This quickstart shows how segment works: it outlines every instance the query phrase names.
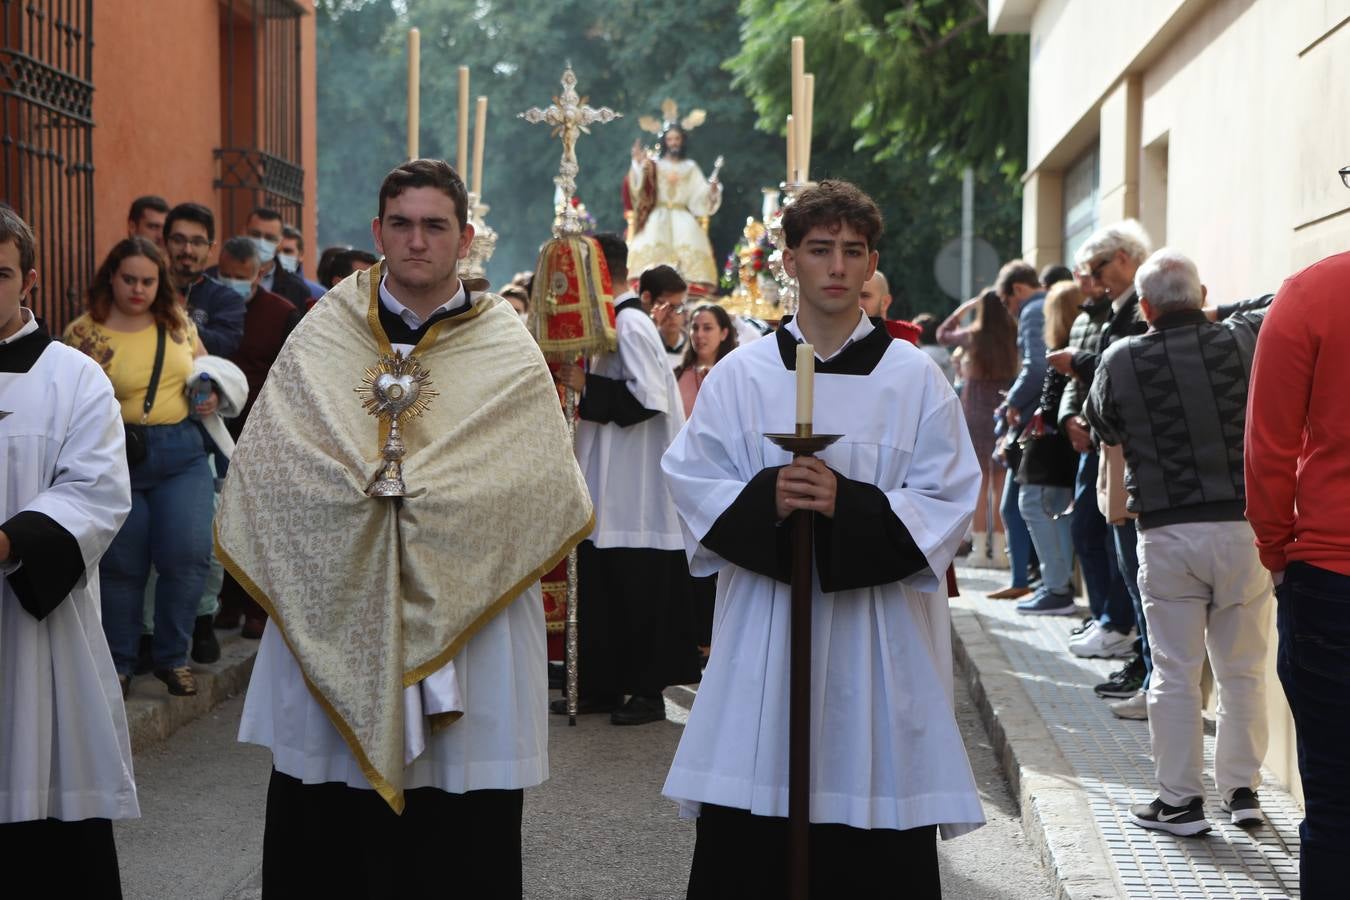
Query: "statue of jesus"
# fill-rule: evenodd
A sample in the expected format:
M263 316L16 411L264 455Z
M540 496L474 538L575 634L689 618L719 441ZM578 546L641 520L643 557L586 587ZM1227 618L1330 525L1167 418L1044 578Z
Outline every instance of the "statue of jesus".
M664 264L674 267L691 286L691 293L714 293L717 280L717 268L709 238L697 218L715 215L721 203L721 187L716 178L706 179L698 164L688 158L688 130L703 121L702 110L696 110L682 122L674 121L675 105L668 100L663 109L667 119L660 125L661 137L659 156L650 155L640 138L634 142L628 186L634 205L633 237L629 246L630 275L637 279L645 269Z

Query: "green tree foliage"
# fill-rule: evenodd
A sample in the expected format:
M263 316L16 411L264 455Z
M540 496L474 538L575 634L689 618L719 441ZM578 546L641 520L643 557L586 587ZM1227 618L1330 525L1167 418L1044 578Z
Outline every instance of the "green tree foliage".
M508 279L513 271L532 268L539 245L551 235L554 184L561 148L545 126L524 123L515 114L532 106L546 106L559 91L564 63L572 61L582 95L594 106L607 105L624 114L624 119L596 127L579 141L579 194L603 230L623 231L620 188L634 138L656 141L637 127L639 115L658 115L661 100L673 96L684 111L706 108L708 122L691 135L690 152L708 172L716 155L725 155L723 208L711 225L714 247L724 255L736 241L746 215L759 214L760 188L782 177L782 139L754 130L754 112L746 96L730 89L731 76L721 65L738 42L734 0L693 0L669 9L679 20L625 0L556 0L548 5L517 0L411 0L402 15L391 0L318 0L319 72L320 237L323 243L347 242L367 247L379 181L405 154L406 29L413 24L421 29L422 86L421 154L455 160L458 65L470 65L472 95L490 98L483 191L499 241L489 272L495 284Z
M976 174L975 230L1008 259L1020 248L1020 182L1026 143L1028 52L1026 38L988 35L986 5L980 0L741 0L741 49L725 64L736 76L733 86L751 96L761 128L784 134L784 117L790 110L790 37L801 34L806 40L806 67L816 75L812 178L839 177L855 181L876 197L888 221L881 262L897 298L894 314L948 310L953 303L939 292L931 267L941 246L960 233L960 172L969 165Z

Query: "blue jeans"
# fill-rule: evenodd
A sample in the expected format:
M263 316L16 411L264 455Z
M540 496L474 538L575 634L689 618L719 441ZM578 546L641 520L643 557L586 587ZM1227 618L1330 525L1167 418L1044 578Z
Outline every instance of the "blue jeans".
M1071 595L1073 554L1071 517L1063 514L1073 498L1072 489L1067 487L1036 485L1021 485L1019 493L1018 507L1039 558L1043 588L1057 595Z
M1128 633L1134 626L1135 615L1132 600L1118 567L1113 537L1097 504L1096 491L1099 457L1095 451L1081 454L1075 490L1075 501L1072 522L1073 545L1080 562L1091 612L1101 626L1120 633Z
M1350 757L1345 750L1350 744L1350 577L1301 562L1290 563L1282 583L1276 588L1278 644L1277 670L1295 721L1298 762L1304 790L1306 816L1300 827L1301 851L1300 894L1306 900L1345 896L1343 857L1350 844Z
M1032 546L1030 534L1019 510L1019 502L1020 486L1010 469L1005 478L1000 510L1003 519L1009 553L1009 558L1012 580L1011 584L1015 587L1028 587L1028 571L1032 550Z
M100 573L103 626L118 674L130 675L135 665L142 622L144 592L152 563L159 574L156 586L152 660L156 670L186 665L190 640L212 553L211 540L213 480L207 462L202 433L194 421L186 420L177 424L148 427L146 458L131 469L132 507L128 518L100 562Z
M1150 686L1152 671L1152 660L1142 599L1138 585L1139 565L1137 551L1137 533L1134 520L1127 519L1122 524L1110 526L1116 552L1116 558L1122 580L1133 604L1135 620L1139 636L1141 656L1145 667L1145 675L1143 685L1145 690Z

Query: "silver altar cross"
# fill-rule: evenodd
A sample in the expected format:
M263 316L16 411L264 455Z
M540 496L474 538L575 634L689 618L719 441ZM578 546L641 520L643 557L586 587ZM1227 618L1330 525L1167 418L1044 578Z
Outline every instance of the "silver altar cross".
M532 124L544 123L553 127L552 137L561 137L563 145L559 174L554 180L561 191L563 204L554 224L554 237L567 237L581 235L584 229L572 203L576 190L576 178L579 168L575 152L576 141L581 133L590 134L588 126L598 122L605 125L622 116L608 107L594 108L586 104L587 98L579 97L576 91L577 79L569 63L561 78L563 90L560 96L555 96L551 105L543 109L535 107L520 113L519 117Z

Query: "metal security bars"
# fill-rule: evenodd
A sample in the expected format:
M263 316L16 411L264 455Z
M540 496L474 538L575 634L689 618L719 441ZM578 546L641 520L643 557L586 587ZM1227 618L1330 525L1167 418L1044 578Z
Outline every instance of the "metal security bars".
M223 100L221 146L214 151L217 162L216 188L221 192L221 234L239 234L250 210L260 205L277 209L289 223L298 225L304 202L302 153L301 78L301 18L306 11L290 0L221 0Z
M34 310L57 334L83 307L83 293L94 272L93 164L92 159L92 0L0 0L0 197L28 221L36 234L39 280L32 297Z

